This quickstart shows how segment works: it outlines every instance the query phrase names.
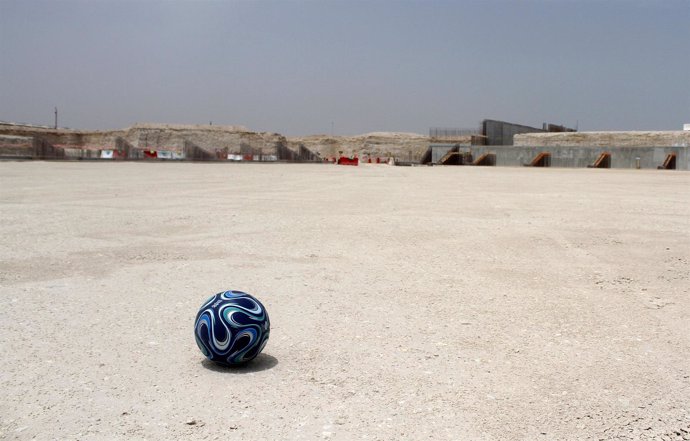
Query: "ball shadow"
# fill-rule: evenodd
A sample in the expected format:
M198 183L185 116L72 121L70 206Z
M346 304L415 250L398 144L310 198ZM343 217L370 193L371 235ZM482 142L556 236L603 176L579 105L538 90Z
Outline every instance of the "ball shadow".
M222 373L233 374L244 374L264 371L273 368L278 364L278 360L274 356L262 353L249 362L234 366L227 366L216 363L206 358L205 357L201 363L203 367L209 370Z

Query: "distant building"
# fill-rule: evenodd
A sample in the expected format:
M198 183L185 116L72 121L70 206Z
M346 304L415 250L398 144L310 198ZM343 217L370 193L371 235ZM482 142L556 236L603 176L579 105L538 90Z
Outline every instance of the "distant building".
M486 145L514 145L513 137L518 134L533 133L566 132L574 132L577 130L558 125L548 123L544 123L541 129L533 127L497 120L485 119L482 123L482 134L486 140Z

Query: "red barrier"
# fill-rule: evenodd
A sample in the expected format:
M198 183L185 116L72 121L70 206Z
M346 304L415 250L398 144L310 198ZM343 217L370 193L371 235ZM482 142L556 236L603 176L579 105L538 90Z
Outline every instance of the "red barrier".
M344 157L340 157L338 160L338 164L341 165L347 165L358 166L359 162L359 158L358 157L350 158Z

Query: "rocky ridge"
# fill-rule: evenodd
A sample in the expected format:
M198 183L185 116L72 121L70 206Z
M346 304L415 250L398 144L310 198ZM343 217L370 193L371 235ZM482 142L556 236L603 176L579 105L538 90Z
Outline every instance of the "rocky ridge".
M190 142L211 153L218 151L226 151L231 154L276 154L281 149L287 148L297 153L301 146L323 158L336 157L341 155L377 157L386 158L393 157L404 160L417 160L426 150L430 141L428 136L412 133L376 132L353 136L340 136L316 135L301 137L286 137L278 133L252 131L243 126L187 125L140 123L121 130L92 131L17 125L0 123L0 136L11 136L38 137L53 145L66 148L85 149L113 149L118 138L122 138L136 148L161 150L182 151L186 142Z

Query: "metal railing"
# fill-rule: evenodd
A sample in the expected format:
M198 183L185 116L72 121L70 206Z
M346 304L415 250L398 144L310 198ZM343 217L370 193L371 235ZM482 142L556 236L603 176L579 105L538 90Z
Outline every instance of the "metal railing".
M429 130L429 137L435 139L457 139L457 138L475 135L482 135L482 128L460 128L438 127L431 127Z

